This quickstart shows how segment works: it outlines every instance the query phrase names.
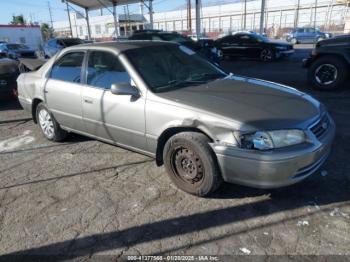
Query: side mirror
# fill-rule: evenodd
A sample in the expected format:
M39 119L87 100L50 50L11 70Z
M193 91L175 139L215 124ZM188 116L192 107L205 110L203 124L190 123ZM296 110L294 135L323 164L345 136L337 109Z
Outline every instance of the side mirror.
M139 91L138 89L133 86L129 83L114 83L116 84L112 84L111 89L112 94L119 95L127 95L136 96L136 97L140 96Z

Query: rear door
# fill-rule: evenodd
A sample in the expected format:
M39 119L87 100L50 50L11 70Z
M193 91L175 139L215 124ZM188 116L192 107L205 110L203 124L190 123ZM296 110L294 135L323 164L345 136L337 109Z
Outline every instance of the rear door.
M82 120L81 90L82 86L81 84L82 68L85 52L81 51L76 51L67 53L60 58L54 63L44 90L44 94L46 103L58 122L62 125L79 131L84 131L84 126Z
M112 84L123 83L131 83L131 77L119 59L115 54L105 51L90 51L88 55L85 82L83 89L83 117L86 127L87 132L100 138L116 143L140 149L145 149L146 142L145 133L145 118L144 114L145 104L145 98L142 96L136 98L129 95L118 95L112 94L110 90Z

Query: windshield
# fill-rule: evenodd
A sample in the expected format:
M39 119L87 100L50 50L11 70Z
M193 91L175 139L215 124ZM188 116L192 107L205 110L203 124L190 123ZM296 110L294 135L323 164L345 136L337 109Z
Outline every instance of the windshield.
M253 37L255 37L258 41L259 42L269 42L269 39L266 37L258 34L254 34Z
M17 50L24 49L28 49L30 48L25 45L21 44L7 44L7 48L10 50Z
M189 39L178 34L161 34L161 38L166 41L170 41L174 42L181 43L189 41Z
M153 92L165 92L198 84L201 84L221 78L225 77L226 73L213 64L202 58L193 51L184 46L174 45L159 45L155 46L150 46L136 49L132 49L125 52L126 55L133 65L149 86Z
M60 39L56 41L59 42L57 43L63 46L68 47L81 44L85 43L82 41L84 40L78 39Z

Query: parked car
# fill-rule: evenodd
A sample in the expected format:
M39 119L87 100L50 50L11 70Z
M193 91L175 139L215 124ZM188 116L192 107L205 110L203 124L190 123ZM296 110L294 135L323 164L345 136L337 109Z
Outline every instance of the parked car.
M307 27L303 28L297 28L293 30L288 34L286 40L294 45L294 44L305 43L315 43L322 40L332 37L332 34L319 31L320 30L316 28Z
M281 41L273 41L265 37L255 33L249 32L238 32L231 35L228 35L222 38L216 39L216 45L219 50L221 50L223 57L234 57L257 58L266 62L275 60L281 57L285 56L289 56L294 53L294 49L292 45Z
M44 45L43 50L44 48L44 53L46 58L50 58L56 54L56 53L64 48L85 43L85 41L79 38L55 38L47 41Z
M212 39L195 41L190 38L175 32L169 32L157 30L143 30L135 33L128 39L131 40L141 40L164 41L169 41L181 44L197 52L206 58L213 62L218 63L221 61L221 54L218 50L214 45L214 41Z
M335 131L334 122L322 104L310 96L295 89L265 81L228 74L218 67L183 45L165 42L133 41L129 42L113 42L71 47L66 49L35 72L21 74L18 79L19 100L24 109L32 113L34 121L38 123L45 137L53 141L62 141L71 132L82 134L154 157L158 165L164 165L172 181L181 189L192 194L203 196L217 189L223 180L229 182L260 188L272 188L285 186L296 183L313 174L325 161L330 151Z
M17 85L16 80L19 74L18 66L18 62L14 60L7 58L0 58L0 100L7 100L15 97L17 93Z
M349 79L350 67L350 35L342 35L344 36L339 36L319 42L308 58L303 60L303 66L308 69L308 81L316 88L322 90L332 90L340 87Z
M0 44L0 53L5 53L7 57L12 59L27 58L37 58L36 53L36 51L23 44L7 43L4 43Z

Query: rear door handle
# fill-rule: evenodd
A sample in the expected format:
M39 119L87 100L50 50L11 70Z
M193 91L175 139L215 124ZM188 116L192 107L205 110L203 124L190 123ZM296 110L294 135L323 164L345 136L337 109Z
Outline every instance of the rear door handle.
M83 99L85 103L92 104L93 104L93 100L90 98L85 98Z

